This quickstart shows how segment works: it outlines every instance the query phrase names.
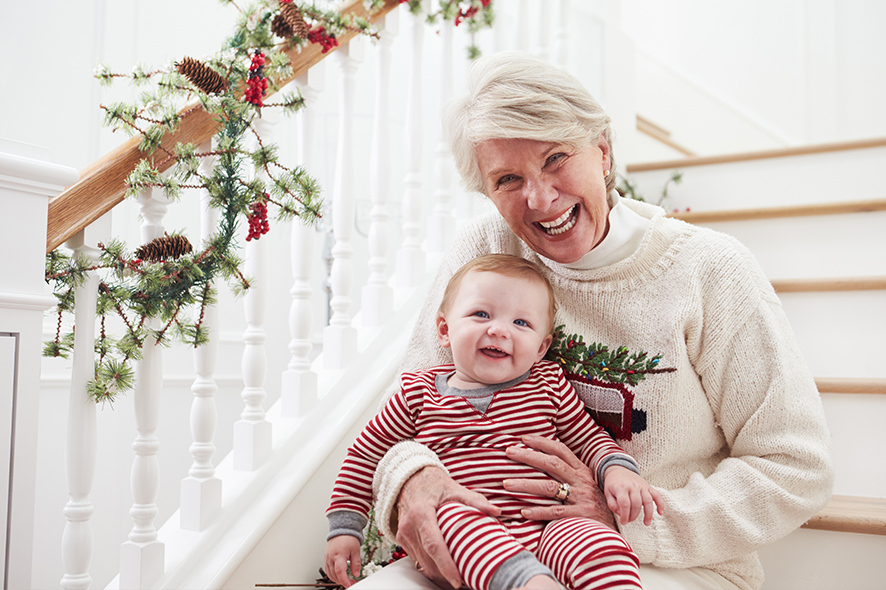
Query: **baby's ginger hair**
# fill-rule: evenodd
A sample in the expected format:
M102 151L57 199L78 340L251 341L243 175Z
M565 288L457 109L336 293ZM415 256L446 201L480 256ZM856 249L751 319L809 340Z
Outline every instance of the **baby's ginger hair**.
M471 260L456 271L450 279L447 285L437 313L441 316L445 314L456 295L462 280L469 272L492 272L505 276L540 281L546 288L549 300L549 312L548 331L553 332L555 314L557 309L556 299L550 282L535 263L519 257L507 254L488 254Z

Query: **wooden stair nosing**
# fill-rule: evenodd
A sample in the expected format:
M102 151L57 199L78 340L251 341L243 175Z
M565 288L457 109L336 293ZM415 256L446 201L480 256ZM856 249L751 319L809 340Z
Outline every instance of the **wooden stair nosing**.
M825 508L803 525L803 528L821 530L879 535L886 535L886 499L835 495L831 499Z
M816 378L815 381L819 393L864 394L886 394L886 379L869 379L847 378Z
M873 199L862 201L850 201L838 203L809 204L777 207L738 209L734 210L699 211L674 212L667 214L671 217L691 223L703 223L771 219L791 217L800 217L882 211L886 210L886 199Z
M886 277L875 276L871 277L849 277L816 279L783 279L770 281L777 293L801 292L830 292L853 291L886 290Z

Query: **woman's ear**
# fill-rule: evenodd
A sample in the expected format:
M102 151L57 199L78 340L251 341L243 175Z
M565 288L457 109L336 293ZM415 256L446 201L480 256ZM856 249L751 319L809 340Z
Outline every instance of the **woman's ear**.
M439 344L443 347L446 348L450 347L450 341L448 331L448 325L442 313L438 313L436 320L437 335Z
M602 161L604 168L608 170L611 166L611 163L609 159L610 153L610 147L608 142L602 135L597 142L597 147L601 150L602 154Z

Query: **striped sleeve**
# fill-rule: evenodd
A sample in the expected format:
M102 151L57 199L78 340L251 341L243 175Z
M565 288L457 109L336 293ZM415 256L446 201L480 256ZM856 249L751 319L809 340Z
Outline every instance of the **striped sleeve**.
M396 443L413 437L416 432L415 425L416 411L411 404L419 408L420 388L414 387L410 389L401 389L390 398L379 413L366 426L349 449L333 488L331 504L326 514L340 510L355 511L367 517L372 501L372 484L375 471L378 463L388 450Z
M592 469L596 483L600 485L600 469L604 462L617 458L636 465L634 459L620 448L603 428L586 412L583 404L560 368L552 364L546 370L556 371L556 375L552 375L547 382L557 384L554 394L558 400L556 424L559 439L565 444L587 465Z

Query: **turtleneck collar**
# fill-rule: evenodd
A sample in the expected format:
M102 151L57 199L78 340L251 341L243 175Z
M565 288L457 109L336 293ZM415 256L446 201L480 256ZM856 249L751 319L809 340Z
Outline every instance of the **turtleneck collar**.
M576 270L589 270L605 267L621 261L632 255L638 248L646 231L651 224L651 220L644 217L623 204L621 197L613 193L610 199L612 205L608 216L609 228L607 234L600 243L577 261L562 266Z

